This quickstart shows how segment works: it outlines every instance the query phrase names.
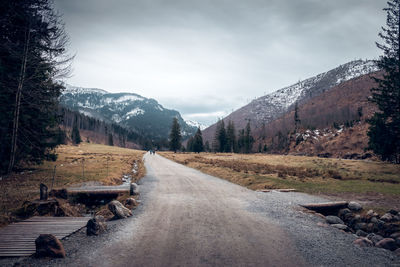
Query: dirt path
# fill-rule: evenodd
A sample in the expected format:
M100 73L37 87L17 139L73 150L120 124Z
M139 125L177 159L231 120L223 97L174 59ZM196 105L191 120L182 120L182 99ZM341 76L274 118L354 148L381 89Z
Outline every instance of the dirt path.
M87 237L82 233L66 241L67 258L53 260L48 262L28 260L34 266L222 266L399 266L399 258L389 251L375 248L360 248L353 245L354 236L340 231L332 227L318 226L324 220L316 216L300 211L297 204L323 201L323 199L302 193L256 192L186 167L159 156L146 154L144 159L148 174L140 182L141 197L142 203L131 218L114 222L114 226L107 233L97 237Z
M148 195L145 210L132 224L131 231L125 235L119 235L106 246L91 257L90 264L98 266L102 265L127 266L133 263L137 266L197 266L201 265L272 266L297 266L302 265L302 259L293 252L293 246L283 231L266 218L246 210L245 204L240 199L253 192L246 189L217 179L213 179L198 172L167 160L157 155L146 155L145 160L148 176L155 178L152 190ZM132 253L120 253L127 249Z

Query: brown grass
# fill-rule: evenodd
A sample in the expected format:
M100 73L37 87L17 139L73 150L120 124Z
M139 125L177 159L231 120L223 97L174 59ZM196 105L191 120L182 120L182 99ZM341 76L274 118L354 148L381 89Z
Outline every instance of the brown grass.
M102 145L82 143L80 146L60 146L57 150L58 158L56 162L46 162L42 165L36 166L26 166L25 170L7 177L2 177L0 184L0 225L4 225L15 219L12 214L17 209L26 201L39 198L39 183L45 183L51 189L54 166L56 166L54 188L63 188L84 183L99 183L107 185L121 184L123 174L133 174L132 169L135 161L138 167L136 175L133 175L133 181L136 181L145 175L145 170L144 165L142 161L143 151L122 148Z
M339 159L296 156L253 154L248 155L238 154L221 154L203 153L199 154L189 153L177 153L161 152L162 155L177 162L227 180L254 190L261 189L293 188L303 192L314 194L321 194L338 198L353 198L364 200L373 199L373 202L382 208L400 208L400 166L376 161L343 160Z

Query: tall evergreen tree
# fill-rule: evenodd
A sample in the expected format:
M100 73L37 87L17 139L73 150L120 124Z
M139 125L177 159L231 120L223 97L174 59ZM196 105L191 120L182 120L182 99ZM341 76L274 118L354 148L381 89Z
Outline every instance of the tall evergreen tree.
M113 140L113 136L112 133L109 133L108 138L108 144L109 146L113 146L114 144Z
M178 120L175 116L173 119L171 130L169 138L169 144L170 150L175 152L181 148L181 139L182 139L180 127Z
M78 123L78 118L76 114L75 117L72 129L71 136L71 137L73 144L80 144L82 141L79 130Z
M202 134L200 129L199 127L193 139L193 152L200 153L198 152L203 152L204 150Z
M225 152L227 139L226 138L226 134L225 125L223 120L219 120L217 123L215 135L215 148L214 148L216 152Z
M298 104L296 101L295 106L294 120L295 126L295 133L297 133L299 125L300 125L301 121L299 117L298 110Z
M244 152L246 153L250 153L252 152L252 148L255 140L254 139L251 133L250 121L248 121L248 122L245 129L244 142Z
M226 131L226 152L227 152L231 153L236 151L236 142L235 127L233 121L229 120L228 125Z
M56 78L65 73L66 68L61 67L69 61L65 54L65 47L67 40L60 18L54 11L50 0L21 0L15 1L0 1L0 144L0 172L10 172L20 161L36 163L40 163L46 158L54 158L53 149L57 144L59 134L58 125L59 121L58 110L58 99L62 86L56 82Z
M379 35L384 43L377 43L378 48L384 51L378 62L378 66L384 71L383 78L374 78L378 85L377 88L372 89L372 100L377 106L379 111L375 113L373 117L369 120L370 126L368 133L369 139L369 147L384 160L400 163L400 0L388 0L388 7L384 9L387 13L386 27L382 27L382 31Z

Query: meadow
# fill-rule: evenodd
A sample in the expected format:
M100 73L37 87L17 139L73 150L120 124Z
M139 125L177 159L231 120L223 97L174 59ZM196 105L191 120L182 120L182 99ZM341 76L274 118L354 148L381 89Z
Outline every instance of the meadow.
M0 225L4 225L14 220L13 212L21 206L26 201L30 201L39 198L39 184L43 183L48 186L49 190L53 189L60 189L83 184L95 184L114 185L121 184L123 175L128 174L132 176L132 180L136 181L145 175L145 169L142 160L144 151L135 150L111 146L84 143L77 146L67 145L58 146L57 151L58 157L56 161L46 161L41 165L25 165L17 172L7 177L1 177L0 184ZM53 182L53 174L54 176L54 185Z
M384 210L390 208L400 209L400 165L393 164L377 161L355 160L345 160L341 159L283 155L257 154L195 153L182 153L162 152L161 155L177 162L199 170L208 174L225 179L253 190L278 189L294 189L298 191L318 195L322 195L333 199L358 200L364 203L369 207L378 210Z

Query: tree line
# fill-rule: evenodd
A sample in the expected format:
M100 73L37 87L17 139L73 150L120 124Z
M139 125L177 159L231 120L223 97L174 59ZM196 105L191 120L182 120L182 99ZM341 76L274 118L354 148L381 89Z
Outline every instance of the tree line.
M211 147L208 141L203 142L202 133L199 127L196 134L188 139L186 148L181 145L182 137L180 130L180 126L177 119L174 118L171 126L171 130L169 138L169 147L171 151L177 152L178 150L198 153L201 152L236 153L251 153L253 150L254 139L251 133L250 121L249 120L245 128L240 130L236 133L235 127L233 121L229 121L226 128L223 120L218 121Z

